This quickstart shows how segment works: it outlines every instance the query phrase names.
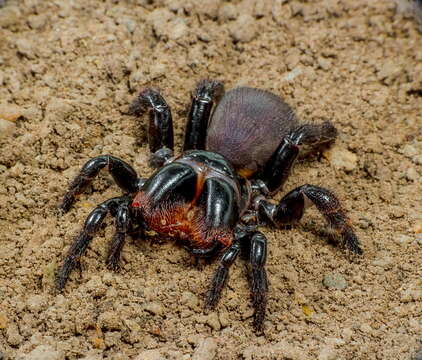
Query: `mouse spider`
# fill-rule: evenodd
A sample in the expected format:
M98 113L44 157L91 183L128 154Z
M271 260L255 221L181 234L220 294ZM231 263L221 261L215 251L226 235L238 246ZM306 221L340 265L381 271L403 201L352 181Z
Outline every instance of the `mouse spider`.
M219 264L210 284L205 303L208 308L215 307L228 276L229 268L242 251L250 265L252 302L254 309L254 329L262 333L267 300L268 285L265 264L267 256L267 238L257 227L265 225L281 227L299 221L308 206L314 205L339 236L344 246L354 254L363 254L358 239L353 230L349 219L336 196L329 190L315 185L302 185L290 191L275 205L266 199L278 191L286 180L302 145L312 145L333 142L338 132L329 120L321 124L301 124L290 107L279 97L269 92L253 88L239 87L224 93L224 85L218 81L202 80L197 85L189 112L182 155L174 156L173 126L170 108L157 90L150 88L143 90L131 104L130 113L139 116L149 111L148 141L151 153L150 164L158 169L149 179L140 178L132 167L122 160L110 155L98 156L88 161L71 184L60 207L66 213L72 204L103 168L107 168L124 195L107 200L95 208L86 219L84 227L71 246L56 279L56 288L62 291L69 276L108 213L115 217L116 230L108 251L107 264L110 269L117 269L126 234L142 229L156 231L160 236L177 238L194 256L207 257L220 255Z

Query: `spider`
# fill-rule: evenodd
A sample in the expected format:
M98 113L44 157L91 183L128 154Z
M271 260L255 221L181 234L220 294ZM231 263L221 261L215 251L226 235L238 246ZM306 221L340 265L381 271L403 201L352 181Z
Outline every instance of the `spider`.
M278 191L286 180L302 145L313 145L335 141L337 130L330 121L319 124L301 124L290 107L278 95L250 87L238 87L224 93L224 86L220 81L202 80L197 85L189 111L182 155L173 156L174 143L171 110L159 92L151 87L143 90L131 104L129 113L138 116L149 112L148 142L151 153L150 165L158 169L150 178L140 178L132 167L122 160L110 155L98 156L88 161L71 184L60 206L62 212L67 212L76 199L98 174L101 169L106 168L123 191L124 195L107 200L95 208L86 219L83 229L73 242L57 275L56 286L59 291L63 289L69 276L108 213L114 216L116 230L109 247L106 263L110 269L117 269L126 235L145 230L152 230L164 237L172 237L178 240L194 255L200 257L213 257L220 253L220 259L206 296L205 306L212 309L216 306L229 273L229 268L241 252L249 263L252 302L254 309L253 326L257 332L262 332L267 301L268 284L265 266L267 255L267 238L257 227L265 225L281 227L300 221L307 206L314 205L340 237L344 247L356 254L363 254L358 239L353 230L350 221L336 196L329 190L315 185L302 185L289 192L275 205L266 198Z

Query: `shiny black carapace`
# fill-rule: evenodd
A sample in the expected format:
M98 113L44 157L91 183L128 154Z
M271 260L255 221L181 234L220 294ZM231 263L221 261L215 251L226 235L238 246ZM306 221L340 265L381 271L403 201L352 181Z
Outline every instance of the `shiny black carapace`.
M118 185L124 192L123 196L110 199L96 207L88 217L82 230L72 245L58 273L56 285L59 290L63 289L70 274L108 212L115 217L116 231L108 251L107 264L112 269L117 268L126 235L152 230L164 237L172 237L182 242L194 255L207 257L222 254L206 298L206 306L212 308L217 304L230 267L241 251L250 264L252 301L254 308L254 328L262 333L265 313L268 286L265 265L267 254L267 239L257 228L262 225L281 226L299 221L308 205L315 205L342 240L343 245L354 253L361 254L362 250L348 218L339 201L331 191L317 186L305 185L293 189L276 205L265 199L282 187L298 154L301 145L317 145L334 141L337 134L335 127L328 121L321 124L300 124L291 108L279 97L266 91L245 87L236 88L224 94L224 88L221 82L205 80L198 83L189 113L182 156L173 156L173 126L170 108L158 91L150 88L143 90L130 106L130 113L139 116L148 110L150 116L148 138L151 154L151 165L159 169L148 179L140 178L132 167L122 160L110 155L97 156L85 164L65 195L61 207L64 212L68 211L78 195L89 185L102 168L107 168Z

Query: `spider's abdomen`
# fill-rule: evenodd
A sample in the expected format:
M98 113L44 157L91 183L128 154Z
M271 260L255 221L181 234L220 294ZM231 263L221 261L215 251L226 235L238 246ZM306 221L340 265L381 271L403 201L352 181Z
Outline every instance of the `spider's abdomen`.
M227 92L217 106L210 121L206 142L206 149L224 155L242 176L247 177L251 176L263 167L277 148L284 136L298 123L293 110L281 98L272 93L257 89L245 87L240 87Z

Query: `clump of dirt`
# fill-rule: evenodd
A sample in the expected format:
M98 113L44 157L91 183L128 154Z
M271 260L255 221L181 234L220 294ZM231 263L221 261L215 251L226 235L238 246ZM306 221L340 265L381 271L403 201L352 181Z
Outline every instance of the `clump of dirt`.
M410 359L420 351L422 327L422 287L420 265L422 223L421 202L422 140L421 132L422 104L422 36L414 22L397 13L394 0L353 1L245 0L241 1L203 0L52 1L10 0L0 6L0 184L0 358L13 359L273 359ZM57 205L69 183L86 160L97 155L109 153L127 160L144 176L150 175L144 126L126 112L135 92L149 85L160 89L173 109L176 143L181 146L190 90L202 78L222 79L228 88L245 84L278 93L292 106L303 121L333 121L341 133L334 146L320 158L306 155L295 167L284 191L308 182L335 190L348 210L365 252L361 258L352 257L326 240L325 222L315 210L308 211L302 221L290 231L263 229L269 240L268 272L270 287L264 337L255 335L250 324L252 314L245 265L241 260L233 265L227 287L215 312L203 312L203 296L216 263L196 262L185 250L165 241L129 240L124 250L120 272L107 271L104 262L108 241L112 236L112 226L106 226L93 241L81 262L82 272L75 271L62 294L53 291L54 274L87 215L97 203L121 193L107 174L97 179L67 215L58 216Z

